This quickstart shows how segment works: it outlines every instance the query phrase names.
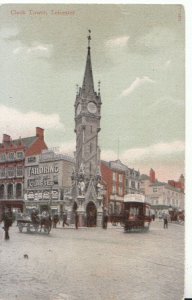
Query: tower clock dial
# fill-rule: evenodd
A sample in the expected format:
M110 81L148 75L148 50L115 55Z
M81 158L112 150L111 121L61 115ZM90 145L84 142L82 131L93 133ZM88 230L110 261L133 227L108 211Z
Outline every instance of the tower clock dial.
M81 104L79 103L77 107L76 114L79 115L81 111Z
M97 107L95 103L93 102L89 102L87 107L89 112L95 114L97 111Z

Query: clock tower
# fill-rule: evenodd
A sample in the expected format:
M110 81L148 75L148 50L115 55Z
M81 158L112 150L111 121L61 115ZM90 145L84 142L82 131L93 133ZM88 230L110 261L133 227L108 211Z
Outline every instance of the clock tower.
M88 42L88 48L86 64L83 82L82 87L78 89L76 97L75 105L75 122L76 144L76 172L80 171L81 165L84 169L85 180L95 176L97 171L98 165L100 162L100 150L98 144L98 134L100 130L101 108L100 86L100 82L98 83L99 87L97 93L94 89L94 84L92 71L90 42L91 40L90 31L89 29Z
M98 92L95 91L92 71L91 56L91 49L90 45L91 37L91 32L89 29L88 42L88 49L85 70L82 87L78 88L74 106L75 110L75 125L76 141L75 164L75 168L71 177L72 179L72 212L76 211L79 215L79 222L80 226L101 226L103 198L103 188L101 180L100 165L100 149L98 145L98 135L100 130L101 108L100 85L100 81L98 84Z

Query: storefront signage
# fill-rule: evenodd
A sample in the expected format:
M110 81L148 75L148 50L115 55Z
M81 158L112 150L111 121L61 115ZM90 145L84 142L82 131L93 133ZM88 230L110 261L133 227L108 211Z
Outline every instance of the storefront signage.
M45 174L58 173L59 171L59 169L57 165L51 165L53 166L47 165L49 166L35 167L29 167L28 170L28 175L29 177L32 176L36 175Z
M27 184L28 188L40 187L53 186L54 182L52 181L50 177L45 177L47 178L30 179L28 179Z

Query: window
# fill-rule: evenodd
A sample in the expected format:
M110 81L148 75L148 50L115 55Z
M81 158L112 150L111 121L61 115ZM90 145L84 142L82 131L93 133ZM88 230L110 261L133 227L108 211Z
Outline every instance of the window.
M116 185L113 185L112 189L112 193L115 194L116 192Z
M3 199L4 197L4 185L2 185L4 184L0 185L0 199Z
M33 157L29 157L27 160L29 163L34 162L36 162L36 157L34 155Z
M6 170L7 169L4 168L0 169L0 178L6 178Z
M119 195L123 195L123 188L121 187L119 187Z
M4 153L3 152L0 156L0 161L6 161L6 154Z
M157 188L153 188L153 192L157 192Z
M15 168L9 168L8 167L7 172L8 177L14 177L15 175Z
M7 188L7 195L8 199L12 199L13 197L13 185L11 184L9 184Z
M113 181L116 181L116 174L117 173L113 172Z
M16 188L16 197L17 199L22 197L22 187L21 183L17 183Z
M131 181L131 188L135 188L135 181Z
M17 159L22 160L24 157L24 153L21 151L16 153Z
M121 174L119 174L119 182L123 182L123 175Z
M18 177L22 177L23 175L23 167L21 166L19 167L17 167L16 172L16 176Z
M9 154L8 152L8 160L12 160L11 161L15 159L15 153L14 152L10 152Z

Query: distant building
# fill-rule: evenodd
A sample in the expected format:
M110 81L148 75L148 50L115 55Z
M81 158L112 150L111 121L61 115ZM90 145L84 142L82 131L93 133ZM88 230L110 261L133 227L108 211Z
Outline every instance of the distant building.
M31 137L21 138L16 139L12 140L10 136L6 134L3 135L3 139L0 145L0 210L2 211L3 207L18 208L23 210L24 198L24 194L23 190L24 184L24 169L25 157L29 155L35 155L40 153L43 149L47 149L47 146L44 140L44 129L36 127L36 135Z
M30 211L34 208L36 208L40 211L46 210L52 212L52 214L55 212L63 212L65 208L65 203L66 197L69 197L71 190L71 176L74 165L74 159L66 155L61 154L57 154L51 150L43 150L40 155L34 155L26 157L25 162L25 193L24 197L26 210Z
M141 176L141 192L146 195L146 199L153 207L154 208L159 210L164 209L179 209L184 210L184 191L183 186L178 184L173 185L173 182L168 181L168 183L163 182L159 182L156 178L154 182L154 176L155 172L153 171L154 172L152 178L151 175L151 168L150 172L150 176L143 174Z
M182 173L178 181L170 180L168 180L168 184L176 188L180 189L184 191L185 183L184 175Z
M107 162L102 160L101 163L101 173L103 181L106 183L107 190L105 202L109 209L109 213L119 213L121 209L124 198L124 195L129 194L133 194L140 193L140 175L139 171L129 168L125 165L119 160L111 161Z

